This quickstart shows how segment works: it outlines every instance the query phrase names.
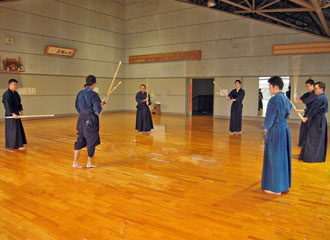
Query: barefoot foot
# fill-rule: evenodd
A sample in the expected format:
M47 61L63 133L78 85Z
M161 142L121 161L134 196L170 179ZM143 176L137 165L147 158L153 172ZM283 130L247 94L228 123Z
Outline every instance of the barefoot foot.
M265 193L276 195L280 196L281 194L281 192L273 192L268 190L264 190Z
M89 168L93 168L97 167L97 165L89 164L87 164L86 167Z
M78 168L79 169L83 167L77 163L75 163L71 166L74 168Z

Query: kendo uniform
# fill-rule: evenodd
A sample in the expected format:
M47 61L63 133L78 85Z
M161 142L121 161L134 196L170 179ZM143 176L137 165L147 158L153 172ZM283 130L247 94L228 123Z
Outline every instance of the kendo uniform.
M95 152L96 146L100 144L99 127L99 118L96 113L100 114L102 111L101 105L101 100L98 94L91 89L93 88L87 87L85 89L80 91L77 96L75 106L77 111L80 115L78 119L76 128L78 132L77 140L74 145L74 150L79 150L87 145L88 155L91 159Z
M5 146L9 148L17 149L23 147L27 142L24 130L21 119L8 118L5 118ZM12 113L15 113L16 115L20 115L19 111L23 111L23 108L21 103L21 99L18 93L15 90L14 92L9 89L3 94L3 100L2 100L5 110L5 116L7 117L8 116L12 117Z
M312 104L306 116L308 119L307 123L307 128L305 139L304 139L299 159L305 162L325 162L326 158L327 150L328 139L327 130L327 120L325 115L328 111L328 100L325 94L323 93L315 99Z
M243 106L242 101L243 101L245 94L245 92L241 87L238 91L235 89L230 92L228 96L231 99L236 99L236 101L232 102L231 109L230 120L230 124L229 131L232 132L241 132L242 130L242 112Z
M136 130L138 130L140 132L149 132L152 128L153 130L153 123L151 113L149 107L146 103L146 96L147 92L143 93L141 91L136 94L136 100L138 104L136 107L137 108L136 121ZM148 95L148 96L149 102L148 100L149 106L151 103L150 95Z
M265 141L263 165L262 180L262 190L267 190L278 193L286 191L291 187L292 168L291 139L290 133L287 122L292 106L290 102L283 92L279 92L269 100L267 107L263 129L267 130Z

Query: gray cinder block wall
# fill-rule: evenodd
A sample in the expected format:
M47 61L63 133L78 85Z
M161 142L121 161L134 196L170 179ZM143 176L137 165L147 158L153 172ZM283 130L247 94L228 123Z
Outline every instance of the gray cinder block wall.
M9 77L16 77L27 93L29 89L35 89L36 94L21 94L26 114L75 114L74 103L75 94L83 87L85 75L92 74L97 75L99 82L99 93L104 96L119 61L123 61L118 79L124 82L111 98L107 111L132 111L136 109L135 96L140 84L146 82L146 78L150 78L150 91L153 95L153 101L162 102L162 113L186 114L188 101L187 81L192 78L213 78L225 89L232 89L234 80L241 79L246 93L243 116L252 117L257 116L258 77L275 75L292 76L293 56L272 56L272 44L326 41L326 39L300 32L213 10L171 0L101 0L87 1L68 0L64 1L38 0L23 0L0 4L0 54L1 58L22 57L26 72L19 74L0 73L0 90L4 91ZM298 93L302 94L305 90L303 82L310 77L330 84L330 54L319 54L315 55L303 55L300 70ZM130 55L202 49L202 60L144 64L127 64ZM78 50L74 58L48 56L43 54L46 45L51 45L75 48ZM214 103L214 116L219 117L229 117L229 106L215 90ZM13 37L15 41L14 45L4 45L4 37ZM3 108L0 108L0 116L4 115ZM292 119L297 117L292 113Z

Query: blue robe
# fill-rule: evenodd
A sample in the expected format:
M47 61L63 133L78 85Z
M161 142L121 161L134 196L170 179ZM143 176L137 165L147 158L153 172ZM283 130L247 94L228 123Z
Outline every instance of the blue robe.
M144 100L146 99L146 92L144 93L143 94L140 90L136 95L136 100L138 104L136 107L137 107L136 122L136 130L138 130L140 132L149 132L152 128L153 130L153 125L151 113L148 104L147 106ZM149 93L148 95L148 99L149 106L151 103L151 99Z
M269 190L273 192L281 192L289 190L291 186L291 138L289 129L287 125L287 121L292 107L288 99L283 92L279 92L269 100L266 113L263 129L267 130L267 134L265 140L264 157L263 162L262 185L262 190Z
M238 91L235 89L230 92L228 96L231 99L235 99L237 100L233 102L231 106L230 123L229 131L232 132L241 132L242 128L242 112L243 106L242 102L244 98L245 94L245 92L241 87Z
M306 106L305 113L304 112L304 117L306 116L309 110L312 105L313 101L317 98L317 96L313 90L312 92L308 92L301 96L300 98L302 101ZM301 122L299 137L299 141L298 146L302 146L304 140L306 136L307 128L307 123Z
M307 124L307 128L305 139L304 139L299 159L305 162L325 162L326 158L328 138L327 133L327 121L325 115L328 111L328 100L324 93L319 96L313 101L312 105L306 115L308 119Z
M78 132L77 135L77 140L74 145L74 150L79 150L87 145L88 155L89 157L93 157L95 151L95 147L100 144L99 129L99 117L95 113L101 114L102 109L100 105L101 100L96 92L94 92L92 88L87 87L79 92L76 98L75 106L77 111L80 115L78 119L76 128Z

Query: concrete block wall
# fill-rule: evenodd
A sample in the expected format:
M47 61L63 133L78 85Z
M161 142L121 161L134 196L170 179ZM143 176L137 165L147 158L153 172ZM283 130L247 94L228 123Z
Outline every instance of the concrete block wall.
M235 78L242 80L246 95L244 102L243 116L252 117L257 117L258 76L271 76L275 75L286 76L293 76L294 56L272 56L272 45L278 44L325 41L323 38L285 28L264 23L211 9L169 0L145 0L126 7L126 21L125 62L131 55L202 49L202 60L196 61L126 65L125 77L130 79L148 77L159 79L178 78L186 79L193 78L214 78L224 89L233 90ZM324 81L330 84L330 70L329 66L330 60L330 54L303 55L299 74L303 76L320 75ZM230 106L221 96L214 94L214 116L219 117L229 117ZM178 109L186 109L187 101L177 102L177 113L186 114ZM167 83L155 87L163 90L172 86L172 81ZM298 83L304 90L304 79ZM296 114L292 114L292 118L297 118Z
M0 5L0 55L2 59L22 57L26 73L16 74L0 73L0 89L2 93L7 87L8 79L13 77L19 79L21 88L36 88L36 94L30 95L22 95L23 104L26 114L75 114L74 101L76 94L82 87L86 76L92 74L98 77L100 93L105 94L108 87L108 83L116 70L118 62L123 58L123 50L125 46L125 5L119 1L97 0L93 1L83 0L24 0L2 3ZM44 55L45 45L50 45L73 48L77 49L76 55L72 58ZM118 91L108 106L109 110L123 109L123 104ZM12 37L15 41L13 45L7 45L3 42L5 37ZM4 117L4 108L0 107L0 116ZM119 78L124 75L121 70Z
M92 73L99 78L99 89L101 96L105 94L119 61L124 61L118 78L123 81L119 91L115 92L108 107L109 111L134 111L136 105L135 96L140 84L150 78L150 89L153 93L153 101L161 101L163 113L187 114L188 95L187 84L190 78L213 78L224 88L231 90L235 79L241 79L246 93L244 104L243 116L257 116L258 77L275 75L292 76L294 56L272 56L272 44L326 41L323 38L214 10L171 0L22 0L0 4L0 54L1 58L22 56L26 72L21 74L0 73L0 90L4 90L9 77L18 77L23 88L36 88L36 95L22 96L27 114L37 113L44 114L49 113L49 105L57 114L74 114L74 97L83 84L85 76ZM330 54L303 55L300 71L303 80L299 81L299 92L303 93L305 76L311 76L330 84ZM128 64L128 57L133 55L191 50L202 49L202 60L141 64ZM44 55L45 45L69 47L79 49L73 58L59 57ZM222 97L214 95L214 115L220 117L229 117L229 107ZM15 41L14 45L4 45L4 37L13 37ZM0 115L3 116L3 108L0 108Z

